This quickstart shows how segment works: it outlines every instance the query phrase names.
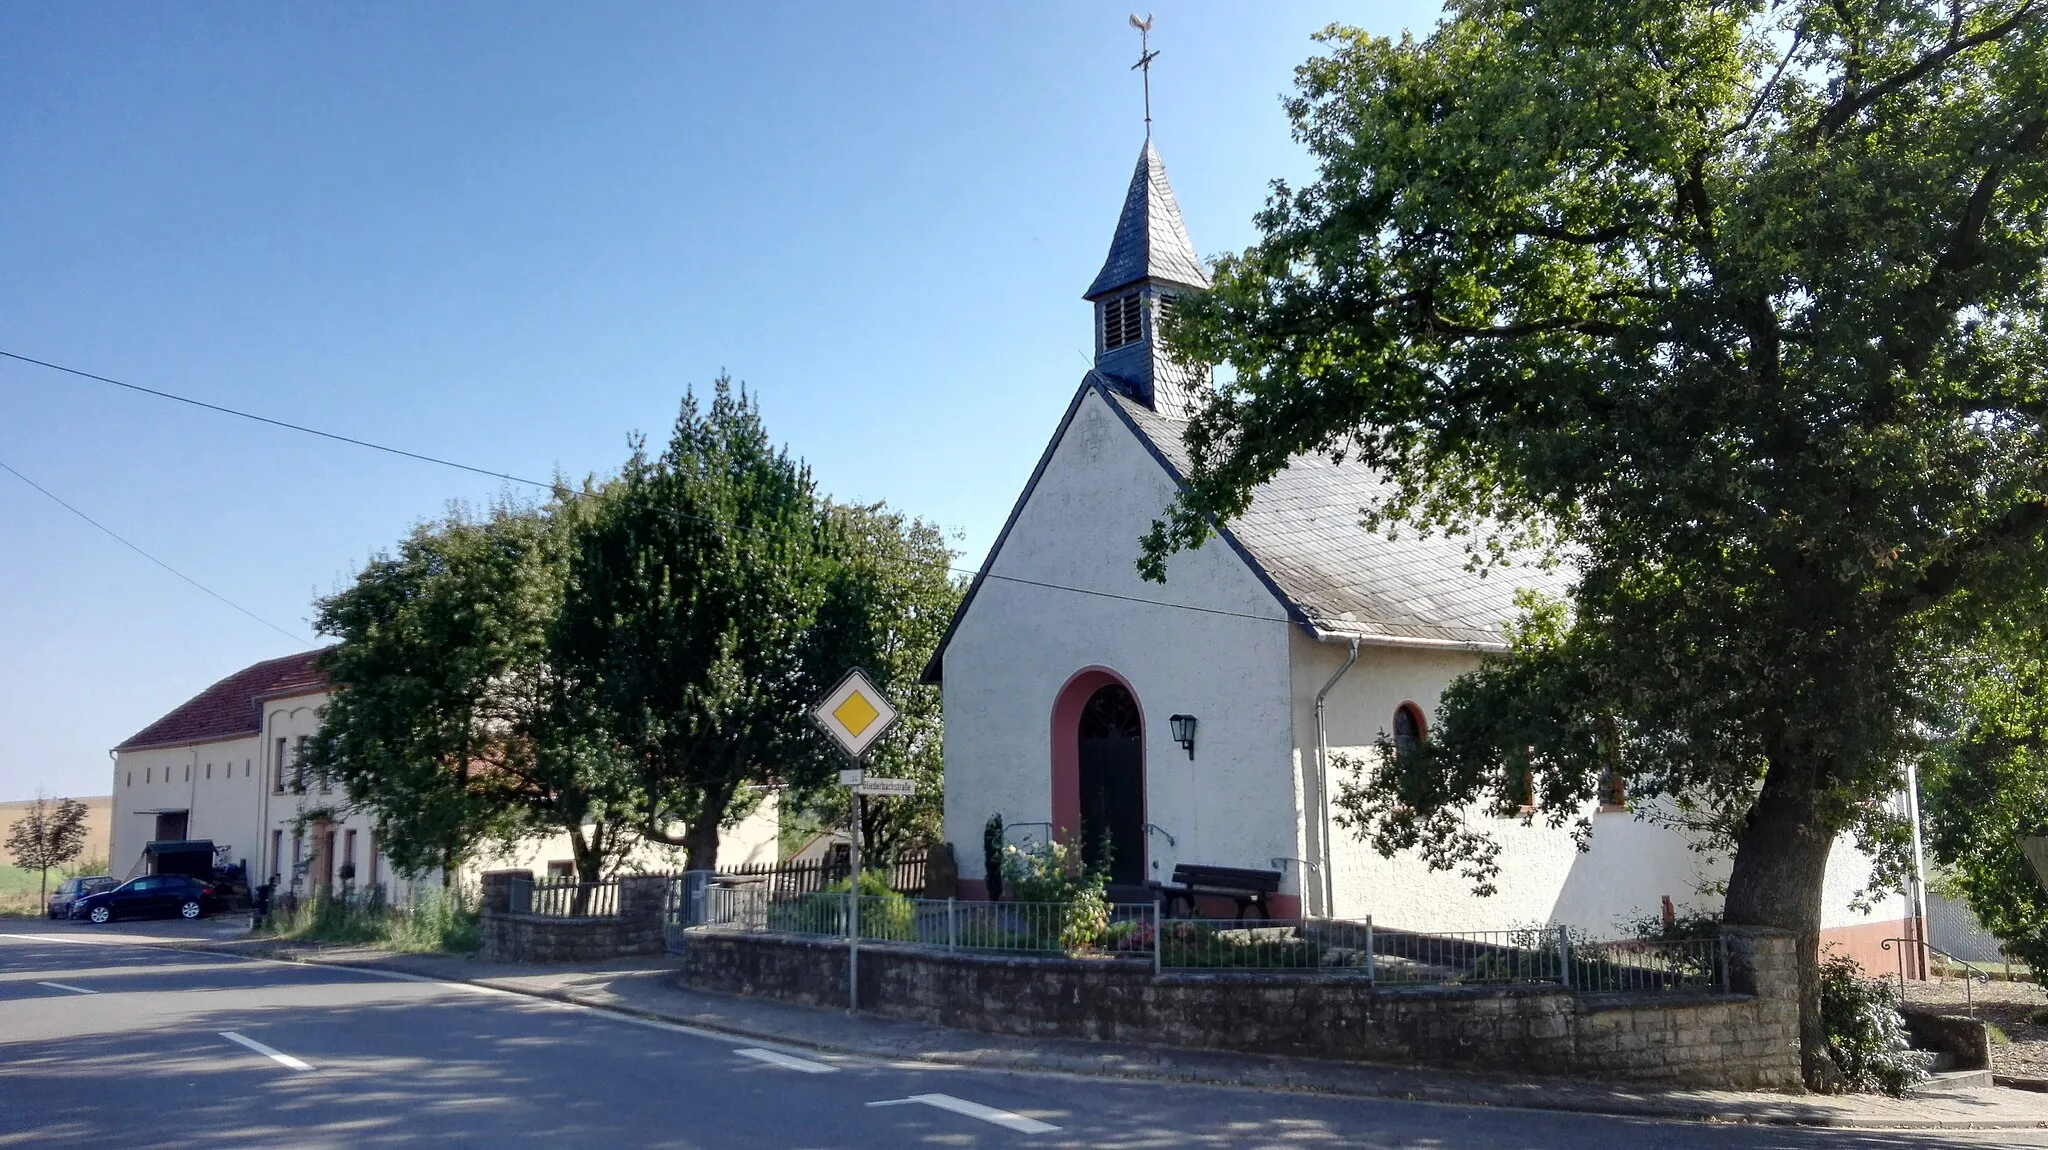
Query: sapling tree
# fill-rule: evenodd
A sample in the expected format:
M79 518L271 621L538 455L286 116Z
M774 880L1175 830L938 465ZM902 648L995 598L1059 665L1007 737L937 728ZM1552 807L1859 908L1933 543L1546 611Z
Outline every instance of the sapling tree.
M9 829L4 844L15 864L25 870L37 870L40 875L41 903L48 904L47 872L81 856L85 847L89 809L84 802L68 797L53 800L39 790L36 796Z

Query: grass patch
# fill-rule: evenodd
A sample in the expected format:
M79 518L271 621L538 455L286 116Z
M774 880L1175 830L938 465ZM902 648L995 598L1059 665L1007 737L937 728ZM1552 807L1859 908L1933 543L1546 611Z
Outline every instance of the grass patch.
M269 933L278 938L346 945L378 946L396 951L464 953L476 950L480 944L477 912L459 890L431 889L420 891L409 907L386 906L379 888L366 897L313 897L302 900L288 913L273 913Z
M43 912L41 872L22 868L6 862L0 862L0 916L21 917L35 917ZM48 890L53 893L65 879L80 874L106 874L106 863L103 859L82 859L62 867L50 869L48 876Z

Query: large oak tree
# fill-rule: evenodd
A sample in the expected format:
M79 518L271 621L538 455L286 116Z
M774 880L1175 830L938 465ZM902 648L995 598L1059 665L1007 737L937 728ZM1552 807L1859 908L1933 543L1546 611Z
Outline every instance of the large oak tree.
M1356 788L1350 814L1382 847L1422 846L1436 862L1488 872L1490 845L1456 814L1476 802L1511 813L1533 779L1542 809L1561 821L1591 798L1603 770L1624 769L1635 793L1682 804L1728 830L1735 846L1725 919L1798 932L1806 971L1803 1018L1808 1081L1823 1079L1815 958L1825 860L1839 832L1872 821L1956 666L1940 659L1960 618L2038 609L2048 527L2043 270L2048 247L2048 2L2041 0L1706 2L1699 0L1457 2L1428 37L1390 40L1335 27L1288 105L1297 134L1321 167L1306 187L1275 186L1254 246L1217 261L1214 294L1184 302L1169 337L1178 355L1232 369L1192 428L1193 487L1147 540L1147 571L1243 509L1253 489L1297 452L1348 453L1391 475L1393 492L1367 522L1470 531L1488 543L1544 541L1578 572L1568 605L1446 693L1433 741Z

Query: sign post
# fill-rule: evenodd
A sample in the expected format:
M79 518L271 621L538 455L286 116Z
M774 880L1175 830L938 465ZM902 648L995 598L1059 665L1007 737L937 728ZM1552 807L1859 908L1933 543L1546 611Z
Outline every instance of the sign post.
M907 795L915 792L912 780L867 779L863 765L866 754L898 719L898 712L860 669L854 668L810 711L813 720L851 760L852 768L840 771L839 782L849 788L852 823L849 834L851 871L848 896L849 1012L858 1011L858 957L861 863L860 852L865 795Z

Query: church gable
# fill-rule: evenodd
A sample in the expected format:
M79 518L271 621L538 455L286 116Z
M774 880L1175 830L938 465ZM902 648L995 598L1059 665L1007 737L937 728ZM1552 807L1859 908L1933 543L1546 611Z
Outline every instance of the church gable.
M1163 457L1120 412L1101 381L1092 375L1082 384L971 586L923 678L941 682L947 651L985 599L997 589L1129 605L1150 626L1186 625L1181 610L1193 618L1247 618L1285 623L1299 621L1254 567L1229 546L1210 546L1173 556L1164 585L1143 580L1136 569L1140 537L1178 491L1178 480ZM1164 617L1144 604L1170 604L1178 608Z

